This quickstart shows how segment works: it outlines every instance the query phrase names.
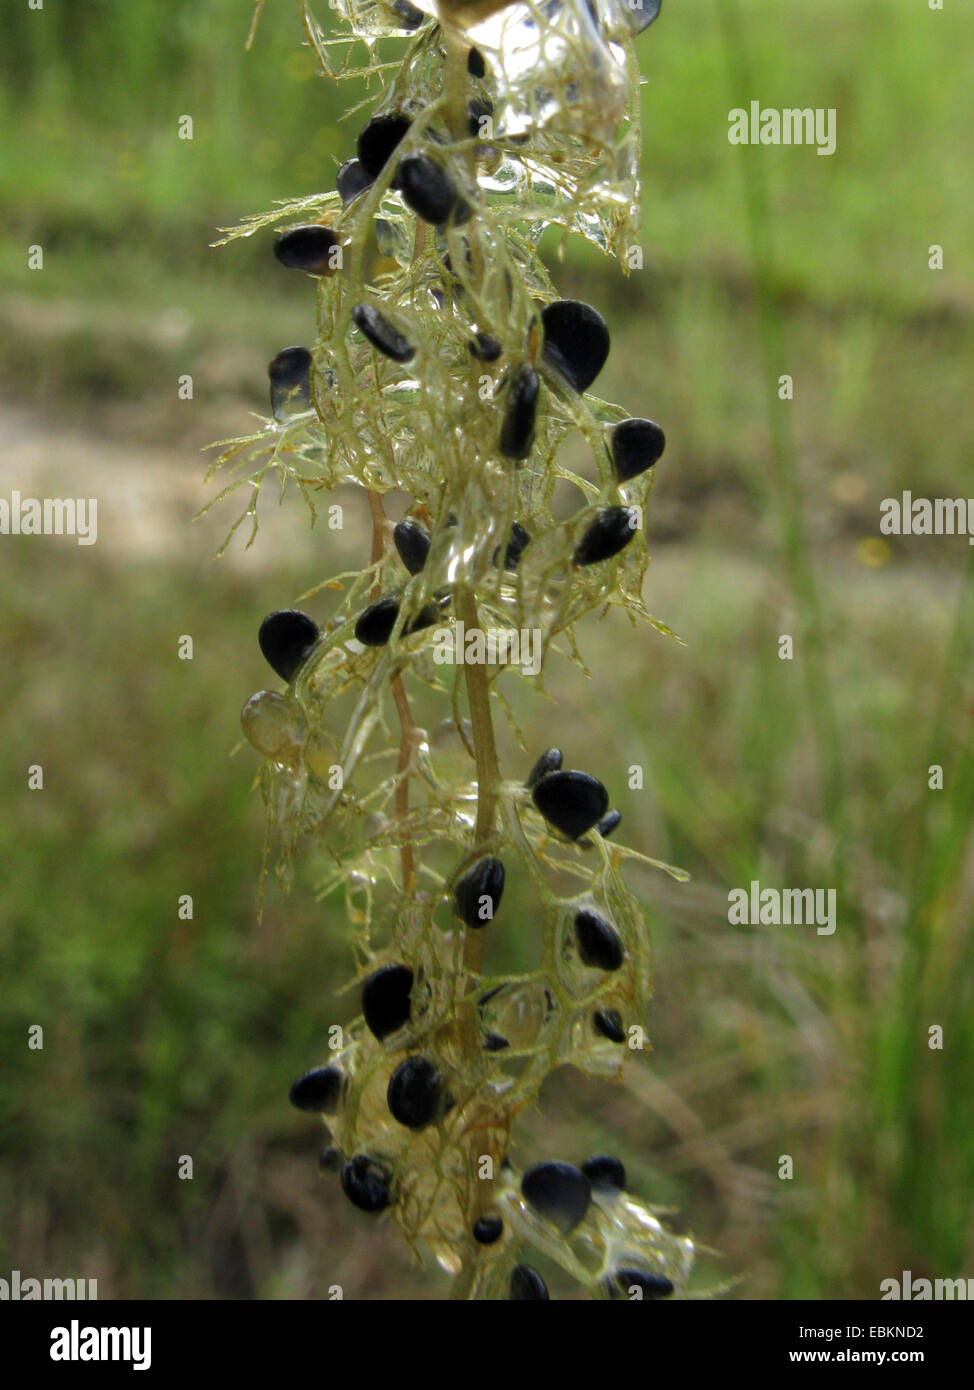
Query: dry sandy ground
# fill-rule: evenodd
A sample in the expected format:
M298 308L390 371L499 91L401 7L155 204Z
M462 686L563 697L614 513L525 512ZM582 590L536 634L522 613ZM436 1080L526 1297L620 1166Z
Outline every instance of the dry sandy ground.
M193 516L220 491L220 479L208 484L204 476L211 457L194 439L164 449L143 443L144 430L133 430L134 444L127 443L118 418L105 419L105 434L93 432L90 420L83 426L0 401L0 496L10 501L13 490L26 497L97 499L97 548L99 560L125 564L181 560L198 563L214 555L246 500L243 490L197 522ZM320 549L321 530L311 532L302 500L295 494L278 507L276 487L269 485L261 498L259 539L249 551L244 548L250 523L240 531L221 562L248 574L308 558ZM252 419L244 407L215 416L210 439L249 431ZM74 538L54 537L48 543L61 546L78 544Z

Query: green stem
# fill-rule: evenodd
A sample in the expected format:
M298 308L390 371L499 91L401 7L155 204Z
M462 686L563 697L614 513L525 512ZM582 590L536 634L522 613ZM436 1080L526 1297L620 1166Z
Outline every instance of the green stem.
M467 63L468 45L452 28L446 27L443 31L446 54L444 73L444 91L447 123L453 140L462 141L467 135L467 98L468 86Z
M464 667L472 732L478 794L474 839L475 849L486 845L493 834L497 812L500 778L490 703L490 692L486 666L472 662ZM465 1055L473 1061L481 1053L480 1024L475 992L462 1005L459 1022L461 1042ZM464 938L462 966L464 982L482 972L485 931L466 928ZM479 1246L464 1263L451 1294L453 1299L468 1299L472 1294L479 1271ZM480 626L476 595L468 589L457 594L456 604L458 616L467 632ZM468 1214L468 1228L490 1204L492 1181L476 1178ZM477 1171L480 1145L485 1130L475 1124L471 1129L469 1161L471 1173Z
M474 834L475 848L485 844L493 833L496 814L500 776L495 743L486 666L471 662L464 667L472 731L478 790L477 815ZM463 963L465 973L479 973L482 967L484 932L480 930L468 930L465 937ZM457 611L466 631L479 628L479 614L475 594L465 590L457 597Z

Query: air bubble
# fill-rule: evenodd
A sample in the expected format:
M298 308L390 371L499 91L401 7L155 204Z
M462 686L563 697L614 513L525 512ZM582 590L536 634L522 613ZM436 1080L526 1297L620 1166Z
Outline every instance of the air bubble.
M482 997L479 1007L482 1022L488 1033L505 1039L510 1049L517 1051L527 1051L537 1046L545 1032L552 1028L558 1014L550 990L540 981L532 980L526 983L504 985Z
M299 761L306 728L303 712L299 704L287 695L265 690L252 695L243 707L241 721L244 734L253 747L265 757L285 766L294 767Z

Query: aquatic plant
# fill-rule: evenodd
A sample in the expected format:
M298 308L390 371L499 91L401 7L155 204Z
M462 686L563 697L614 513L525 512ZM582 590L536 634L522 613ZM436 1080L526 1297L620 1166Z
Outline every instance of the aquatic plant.
M628 860L679 873L609 839L620 823L609 793L618 771L569 768L555 747L500 765L494 719L502 711L525 749L501 686L518 677L543 690L547 656L556 651L585 670L574 629L587 614L613 606L666 634L641 599L648 557L642 523L665 438L659 425L589 393L610 351L610 330L595 307L558 297L537 249L546 227L581 236L629 270L639 263L639 73L633 39L658 16L659 0L546 0L546 4L430 0L429 13L403 0L332 0L342 31L326 34L304 0L301 21L323 74L336 82L355 75L379 89L332 190L286 203L231 230L225 239L275 232L274 251L283 268L310 276L317 299L317 335L311 347L285 347L270 365L271 414L251 436L226 443L215 467L234 472L219 499L243 489L247 500L235 523L256 530L261 489L270 476L301 491L314 518L340 484L363 489L372 523L371 554L360 570L327 578L304 597L337 595L327 622L290 608L272 612L259 628L260 649L288 689L259 691L243 706L243 733L263 758L259 779L285 888L300 841L326 846L331 866L320 891L348 929L362 1011L320 1065L293 1084L291 1102L324 1117L331 1133L320 1163L363 1212L387 1211L412 1247L455 1276L455 1297L548 1298L545 1282L529 1261L539 1250L596 1297L661 1298L685 1292L695 1248L628 1191L622 1163L609 1156L558 1156L519 1172L511 1157L515 1121L552 1070L565 1064L610 1079L642 1048L651 972L647 923L621 872ZM484 959L516 888L516 901L535 905L515 926L537 944L538 968L519 975L492 973ZM583 475L566 466L562 444L580 434L592 463ZM400 62L379 61L382 38L405 40ZM556 516L557 484L572 486L575 512ZM398 492L410 500L394 523L385 500Z

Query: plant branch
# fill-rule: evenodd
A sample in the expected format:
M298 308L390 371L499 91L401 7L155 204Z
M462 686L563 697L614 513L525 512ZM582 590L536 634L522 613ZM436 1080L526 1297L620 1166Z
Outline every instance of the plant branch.
M488 841L494 829L500 780L489 695L489 684L485 665L471 662L464 667L472 730L478 792L477 813L474 836L475 846L479 847ZM464 972L479 972L482 965L483 931L468 931L465 939L464 956ZM468 591L458 596L457 606L458 614L467 632L479 628L479 615L475 595Z
M409 809L409 768L417 731L411 712L401 672L392 679L391 688L400 724L400 740L397 767L397 781L395 795L396 820L404 824ZM367 493L372 519L372 535L371 564L376 567L384 552L387 521L381 497L377 492L369 489ZM414 879L414 860L412 844L400 845L400 860L403 891L410 893ZM373 601L381 595L381 583L377 573L372 590Z
M478 795L474 840L475 848L485 847L493 833L497 810L500 776L493 726L488 676L485 665L470 662L464 668L472 731ZM460 1035L464 1051L471 1060L477 1057L481 1048L479 1014L475 995L471 994L462 1007L460 1018ZM485 931L469 928L465 929L462 967L465 980L482 972ZM465 1261L451 1294L453 1299L467 1299L471 1297L478 1278L479 1262L475 1251L474 1258ZM468 589L457 594L457 612L467 632L480 626L476 595ZM477 1177L474 1184L468 1217L471 1227L478 1215L490 1207L492 1180ZM471 1172L477 1172L481 1130L476 1126L471 1131L470 1156Z

